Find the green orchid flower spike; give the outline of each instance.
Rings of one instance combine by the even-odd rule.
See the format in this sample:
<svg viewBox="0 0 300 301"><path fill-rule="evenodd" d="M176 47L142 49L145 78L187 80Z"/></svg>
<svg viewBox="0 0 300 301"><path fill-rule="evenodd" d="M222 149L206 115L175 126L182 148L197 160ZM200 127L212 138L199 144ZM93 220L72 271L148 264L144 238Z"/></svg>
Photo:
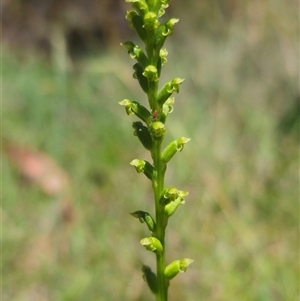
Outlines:
<svg viewBox="0 0 300 301"><path fill-rule="evenodd" d="M132 123L133 133L142 146L149 152L153 162L140 159L134 159L130 163L138 173L142 173L151 181L154 198L154 215L141 210L135 211L131 215L147 225L150 236L143 238L140 242L147 250L153 252L156 258L156 273L152 271L150 267L143 265L143 278L158 301L167 301L170 282L179 272L185 272L193 260L188 258L173 261L166 266L166 250L165 237L168 221L184 202L188 192L174 187L165 187L164 181L167 166L175 154L182 151L185 145L191 138L181 137L167 143L163 146L167 131L166 122L174 106L174 93L179 93L179 86L183 83L184 79L176 77L165 83L160 83L162 68L167 62L168 51L163 47L167 38L171 36L179 19L175 18L160 20L169 6L170 0L124 0L131 5L133 10L128 10L126 17L130 27L134 30L141 41L141 45L128 41L121 43L128 53L131 59L135 60L133 77L138 83L146 95L147 105L143 105L138 101L125 99L118 103L125 108L127 115L133 115L138 119Z"/></svg>

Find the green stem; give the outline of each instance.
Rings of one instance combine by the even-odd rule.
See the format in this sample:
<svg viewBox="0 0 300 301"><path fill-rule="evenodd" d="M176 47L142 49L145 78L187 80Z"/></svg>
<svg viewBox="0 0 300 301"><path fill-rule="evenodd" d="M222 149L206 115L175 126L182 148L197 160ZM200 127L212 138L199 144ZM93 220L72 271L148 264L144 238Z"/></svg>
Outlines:
<svg viewBox="0 0 300 301"><path fill-rule="evenodd" d="M157 298L157 301L167 301L167 285L166 280L164 275L165 265L165 231L167 220L162 207L159 203L159 199L164 187L165 164L162 163L160 159L161 153L161 141L155 143L153 153L152 153L154 164L154 168L153 187L155 200L156 222L156 230L155 234L156 238L160 241L163 247L162 253L156 254L157 268L157 284L158 290L156 298Z"/></svg>
<svg viewBox="0 0 300 301"><path fill-rule="evenodd" d="M164 213L163 208L159 203L159 199L162 192L164 188L164 181L166 166L161 160L161 150L162 138L161 140L154 142L153 148L151 152L154 168L152 183L155 201L156 226L156 230L154 235L161 243L163 247L162 253L156 253L157 277L157 288L156 301L168 301L168 287L167 282L164 275L165 265L165 231L167 223L167 218ZM149 82L149 88L148 99L152 112L156 111L161 112L161 106L157 102L158 82L153 82L150 84ZM151 42L147 46L147 52L149 60L152 65L157 66L157 59L155 55L154 47ZM153 41L153 39L149 39L148 41Z"/></svg>

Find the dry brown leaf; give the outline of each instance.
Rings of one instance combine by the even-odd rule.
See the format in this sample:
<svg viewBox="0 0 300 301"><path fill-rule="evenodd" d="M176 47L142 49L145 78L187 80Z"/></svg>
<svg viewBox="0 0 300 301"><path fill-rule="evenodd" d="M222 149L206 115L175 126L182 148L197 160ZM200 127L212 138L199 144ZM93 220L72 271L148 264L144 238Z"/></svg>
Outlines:
<svg viewBox="0 0 300 301"><path fill-rule="evenodd" d="M25 178L29 180L34 184L38 186L44 193L50 196L54 196L64 194L68 189L69 183L68 176L65 171L56 164L54 160L47 155L31 148L26 147L13 143L6 143L4 150L12 164L16 167L20 174Z"/></svg>

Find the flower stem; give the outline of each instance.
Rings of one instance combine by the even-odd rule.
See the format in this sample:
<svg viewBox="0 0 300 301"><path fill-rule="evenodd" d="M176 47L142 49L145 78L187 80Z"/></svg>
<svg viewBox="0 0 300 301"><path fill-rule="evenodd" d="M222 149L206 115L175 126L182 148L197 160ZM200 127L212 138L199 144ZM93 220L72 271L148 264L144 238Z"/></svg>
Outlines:
<svg viewBox="0 0 300 301"><path fill-rule="evenodd" d="M160 195L164 188L164 179L166 167L164 163L161 160L161 141L154 144L154 149L152 154L153 158L154 166L154 173L152 182L155 200L156 222L156 231L155 236L161 243L163 247L163 251L156 254L157 272L157 284L158 288L157 295L157 301L167 301L167 285L166 280L164 275L165 265L165 231L167 223L167 218L164 213L163 208L159 203Z"/></svg>

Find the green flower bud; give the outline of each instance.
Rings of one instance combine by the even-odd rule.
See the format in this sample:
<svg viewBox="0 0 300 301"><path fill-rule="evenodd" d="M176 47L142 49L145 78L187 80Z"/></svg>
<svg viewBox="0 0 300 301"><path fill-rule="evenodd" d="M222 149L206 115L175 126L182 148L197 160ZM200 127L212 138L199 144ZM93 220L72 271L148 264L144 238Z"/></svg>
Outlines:
<svg viewBox="0 0 300 301"><path fill-rule="evenodd" d="M156 238L154 237L145 237L147 238L143 238L140 242L146 249L155 253L162 253L163 249L161 242Z"/></svg>
<svg viewBox="0 0 300 301"><path fill-rule="evenodd" d="M134 78L137 79L141 87L145 93L148 93L149 89L149 84L147 79L143 74L143 69L138 63L134 65L133 68L135 71L133 75Z"/></svg>
<svg viewBox="0 0 300 301"><path fill-rule="evenodd" d="M128 11L126 15L126 19L129 21L130 27L134 28L138 35L142 41L146 41L147 37L147 33L144 27L143 28L144 24L143 18L135 11L133 10L129 11Z"/></svg>
<svg viewBox="0 0 300 301"><path fill-rule="evenodd" d="M138 137L143 146L148 150L151 150L153 145L153 142L150 134L147 127L142 124L142 123L138 121L139 122L133 122L132 126L135 130L134 133L134 135Z"/></svg>
<svg viewBox="0 0 300 301"><path fill-rule="evenodd" d="M190 138L182 137L178 139L171 142L163 151L161 155L161 159L165 164L169 162L172 158L178 151L182 151L184 147L184 144L190 141Z"/></svg>
<svg viewBox="0 0 300 301"><path fill-rule="evenodd" d="M141 48L137 45L130 41L128 41L124 43L121 43L121 47L122 46L127 49L129 54L132 59L136 59L142 68L145 68L149 63L148 59Z"/></svg>
<svg viewBox="0 0 300 301"><path fill-rule="evenodd" d="M151 82L157 82L159 79L158 75L158 71L156 67L152 65L148 65L145 69L143 73L142 73L144 77L145 77Z"/></svg>
<svg viewBox="0 0 300 301"><path fill-rule="evenodd" d="M151 232L154 232L156 227L156 225L153 219L149 213L142 211L136 211L130 214L132 215L132 216L139 219L140 222L143 223L145 222L147 224L148 228Z"/></svg>
<svg viewBox="0 0 300 301"><path fill-rule="evenodd" d="M144 272L143 277L144 281L146 281L149 287L153 294L156 294L157 292L157 279L156 275L151 269L149 266L143 265L142 270L143 274Z"/></svg>
<svg viewBox="0 0 300 301"><path fill-rule="evenodd" d="M186 272L186 271L188 267L193 261L193 260L188 258L184 258L180 260L176 260L169 264L165 269L164 274L166 278L170 280L176 276L179 272Z"/></svg>
<svg viewBox="0 0 300 301"><path fill-rule="evenodd" d="M162 122L158 121L154 121L156 122L153 122L150 129L150 133L153 140L158 140L162 139L166 132L165 127L165 126Z"/></svg>
<svg viewBox="0 0 300 301"><path fill-rule="evenodd" d="M174 92L179 93L179 86L184 80L185 79L178 78L174 78L173 80L166 83L161 89L158 94L157 98L157 102L161 105L163 105L166 101Z"/></svg>
<svg viewBox="0 0 300 301"><path fill-rule="evenodd" d="M153 167L149 162L144 160L135 159L130 162L130 165L134 166L137 172L140 173L144 173L147 178L151 180L152 180L153 174Z"/></svg>
<svg viewBox="0 0 300 301"><path fill-rule="evenodd" d="M144 15L144 28L149 30L153 30L159 27L160 23L159 23L157 14L153 12L149 12Z"/></svg>
<svg viewBox="0 0 300 301"><path fill-rule="evenodd" d="M134 114L146 123L148 123L150 119L151 121L152 116L150 112L143 106L141 105L137 102L126 99L125 99L118 103L121 105L126 107L125 108L127 115L131 115Z"/></svg>

